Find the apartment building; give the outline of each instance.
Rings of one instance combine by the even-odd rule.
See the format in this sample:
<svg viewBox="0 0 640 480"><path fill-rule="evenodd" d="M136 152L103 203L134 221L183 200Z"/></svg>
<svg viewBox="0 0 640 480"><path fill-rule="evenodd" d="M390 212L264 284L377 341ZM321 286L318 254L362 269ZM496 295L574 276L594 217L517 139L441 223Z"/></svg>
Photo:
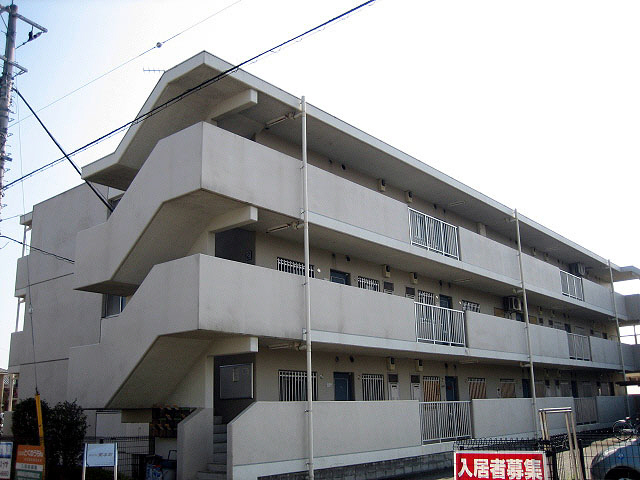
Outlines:
<svg viewBox="0 0 640 480"><path fill-rule="evenodd" d="M119 411L119 429L149 429L159 454L178 451L178 478L254 478L306 470L306 392L303 235L301 227L302 192L299 99L243 71L239 70L131 127L115 151L83 168L83 178L97 185L116 207L111 214L84 184L37 205L22 220L34 247L71 259L73 263L33 250L18 261L15 295L33 306L24 316L24 329L12 335L9 372L20 375L20 397L32 396L37 372L39 392L50 402L76 399L87 411L98 436ZM449 453L456 438L535 434L531 397L536 396L536 407L573 406L581 429L599 428L626 414L622 372L640 371L640 354L635 345L619 345L616 321L629 325L640 321L640 295L614 295L611 283L640 277L637 267L619 267L526 217L519 217L529 321L525 322L514 211L315 107L308 107L311 328L313 370L315 469L325 469L387 461L430 463ZM205 51L165 72L142 108L141 114L232 66ZM531 387L529 361L536 377Z"/></svg>

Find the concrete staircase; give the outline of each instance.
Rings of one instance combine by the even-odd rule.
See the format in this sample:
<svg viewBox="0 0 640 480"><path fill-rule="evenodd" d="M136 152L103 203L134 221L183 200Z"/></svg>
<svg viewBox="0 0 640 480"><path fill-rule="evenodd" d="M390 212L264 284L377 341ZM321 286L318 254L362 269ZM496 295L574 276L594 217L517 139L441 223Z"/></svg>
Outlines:
<svg viewBox="0 0 640 480"><path fill-rule="evenodd" d="M227 476L227 425L222 423L222 416L214 416L214 434L212 463L207 463L207 470L197 472L196 480L226 480Z"/></svg>

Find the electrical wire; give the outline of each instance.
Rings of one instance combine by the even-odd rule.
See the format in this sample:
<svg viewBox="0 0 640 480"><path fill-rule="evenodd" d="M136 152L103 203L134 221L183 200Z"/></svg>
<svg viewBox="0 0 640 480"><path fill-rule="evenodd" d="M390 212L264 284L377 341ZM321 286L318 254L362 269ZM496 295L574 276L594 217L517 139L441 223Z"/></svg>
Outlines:
<svg viewBox="0 0 640 480"><path fill-rule="evenodd" d="M60 255L58 255L36 247L28 245L23 242L2 234L0 238L4 238L11 241L26 247L30 249L53 257L59 260L74 264L74 260L68 258Z"/></svg>
<svg viewBox="0 0 640 480"><path fill-rule="evenodd" d="M143 56L152 51L162 47L163 45L179 36L197 26L214 17L242 1L243 0L236 0L234 3L230 4L210 15L204 19L190 26L165 40L161 42L157 42L154 46L129 59L87 82L67 93L57 99L38 109L36 112L40 112L90 85ZM34 115L28 115L9 124L9 128L30 117Z"/></svg>
<svg viewBox="0 0 640 480"><path fill-rule="evenodd" d="M64 150L52 134L26 100L17 88L13 86L13 89L29 109L51 139L80 176L82 176L81 170ZM107 208L111 213L114 209L113 207L108 201L90 182L85 180L85 182L99 199Z"/></svg>
<svg viewBox="0 0 640 480"><path fill-rule="evenodd" d="M82 152L115 135L129 127L135 125L184 99L192 94L201 90L238 71L242 66L253 63L262 57L274 52L291 43L299 41L303 38L357 11L366 6L373 4L377 0L368 0L345 12L277 45L254 56L204 81L197 85L186 90L182 93L153 108L150 111L140 115L132 120L71 152L67 155L70 157ZM9 188L13 185L49 168L62 161L66 157L61 157L11 182L4 185L1 190L3 191Z"/></svg>

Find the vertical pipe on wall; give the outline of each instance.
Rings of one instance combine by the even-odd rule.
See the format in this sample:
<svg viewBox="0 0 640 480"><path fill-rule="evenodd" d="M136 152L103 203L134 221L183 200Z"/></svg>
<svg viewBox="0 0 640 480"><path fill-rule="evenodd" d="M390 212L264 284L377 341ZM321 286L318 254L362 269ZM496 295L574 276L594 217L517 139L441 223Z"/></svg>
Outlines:
<svg viewBox="0 0 640 480"><path fill-rule="evenodd" d="M517 209L515 209L514 214L516 226L516 232L518 251L519 266L521 283L525 321L525 327L527 339L528 359L530 374L530 387L532 398L532 414L534 430L536 433L538 430L538 422L537 401L535 389L535 381L533 360L531 343L530 326L528 310L527 295L525 283L525 277L523 269L521 240L519 224L519 219Z"/></svg>
<svg viewBox="0 0 640 480"><path fill-rule="evenodd" d="M303 185L304 243L305 273L305 284L306 350L307 376L307 402L308 464L309 480L314 480L314 474L313 457L314 453L313 444L313 417L312 413L313 395L312 365L311 348L311 319L310 296L310 274L309 270L310 266L309 239L308 208L308 184L307 141L307 126L306 103L305 97L303 95L301 99L302 121L302 141Z"/></svg>
<svg viewBox="0 0 640 480"><path fill-rule="evenodd" d="M616 327L618 339L618 346L620 361L622 369L623 377L624 381L627 381L626 371L621 343L621 334L620 329L619 320L615 298L615 294L613 276L612 271L611 262L612 261L608 260L608 264L610 276L611 292L611 296L614 312L616 323ZM627 388L625 385L625 400L626 416L630 416L630 410L628 396L627 392ZM634 334L635 332L635 326L634 328Z"/></svg>

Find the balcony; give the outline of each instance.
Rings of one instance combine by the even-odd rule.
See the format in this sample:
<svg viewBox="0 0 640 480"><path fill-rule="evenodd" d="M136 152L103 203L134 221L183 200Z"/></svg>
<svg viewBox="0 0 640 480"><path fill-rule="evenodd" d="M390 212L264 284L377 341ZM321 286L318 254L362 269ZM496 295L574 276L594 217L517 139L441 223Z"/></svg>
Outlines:
<svg viewBox="0 0 640 480"><path fill-rule="evenodd" d="M459 249L458 242L457 227L430 216L422 213L413 209L409 209L409 215L411 238L411 244L418 246L455 259L459 259Z"/></svg>
<svg viewBox="0 0 640 480"><path fill-rule="evenodd" d="M578 300L584 301L583 279L579 277L565 271L560 270L560 274L562 294Z"/></svg>
<svg viewBox="0 0 640 480"><path fill-rule="evenodd" d="M465 346L464 312L456 310L440 307L418 302L416 302L415 307L416 329L416 337L419 342L427 342L455 346Z"/></svg>
<svg viewBox="0 0 640 480"><path fill-rule="evenodd" d="M425 443L449 441L472 437L471 420L471 401L441 401L439 402L420 402L419 407L422 442Z"/></svg>

